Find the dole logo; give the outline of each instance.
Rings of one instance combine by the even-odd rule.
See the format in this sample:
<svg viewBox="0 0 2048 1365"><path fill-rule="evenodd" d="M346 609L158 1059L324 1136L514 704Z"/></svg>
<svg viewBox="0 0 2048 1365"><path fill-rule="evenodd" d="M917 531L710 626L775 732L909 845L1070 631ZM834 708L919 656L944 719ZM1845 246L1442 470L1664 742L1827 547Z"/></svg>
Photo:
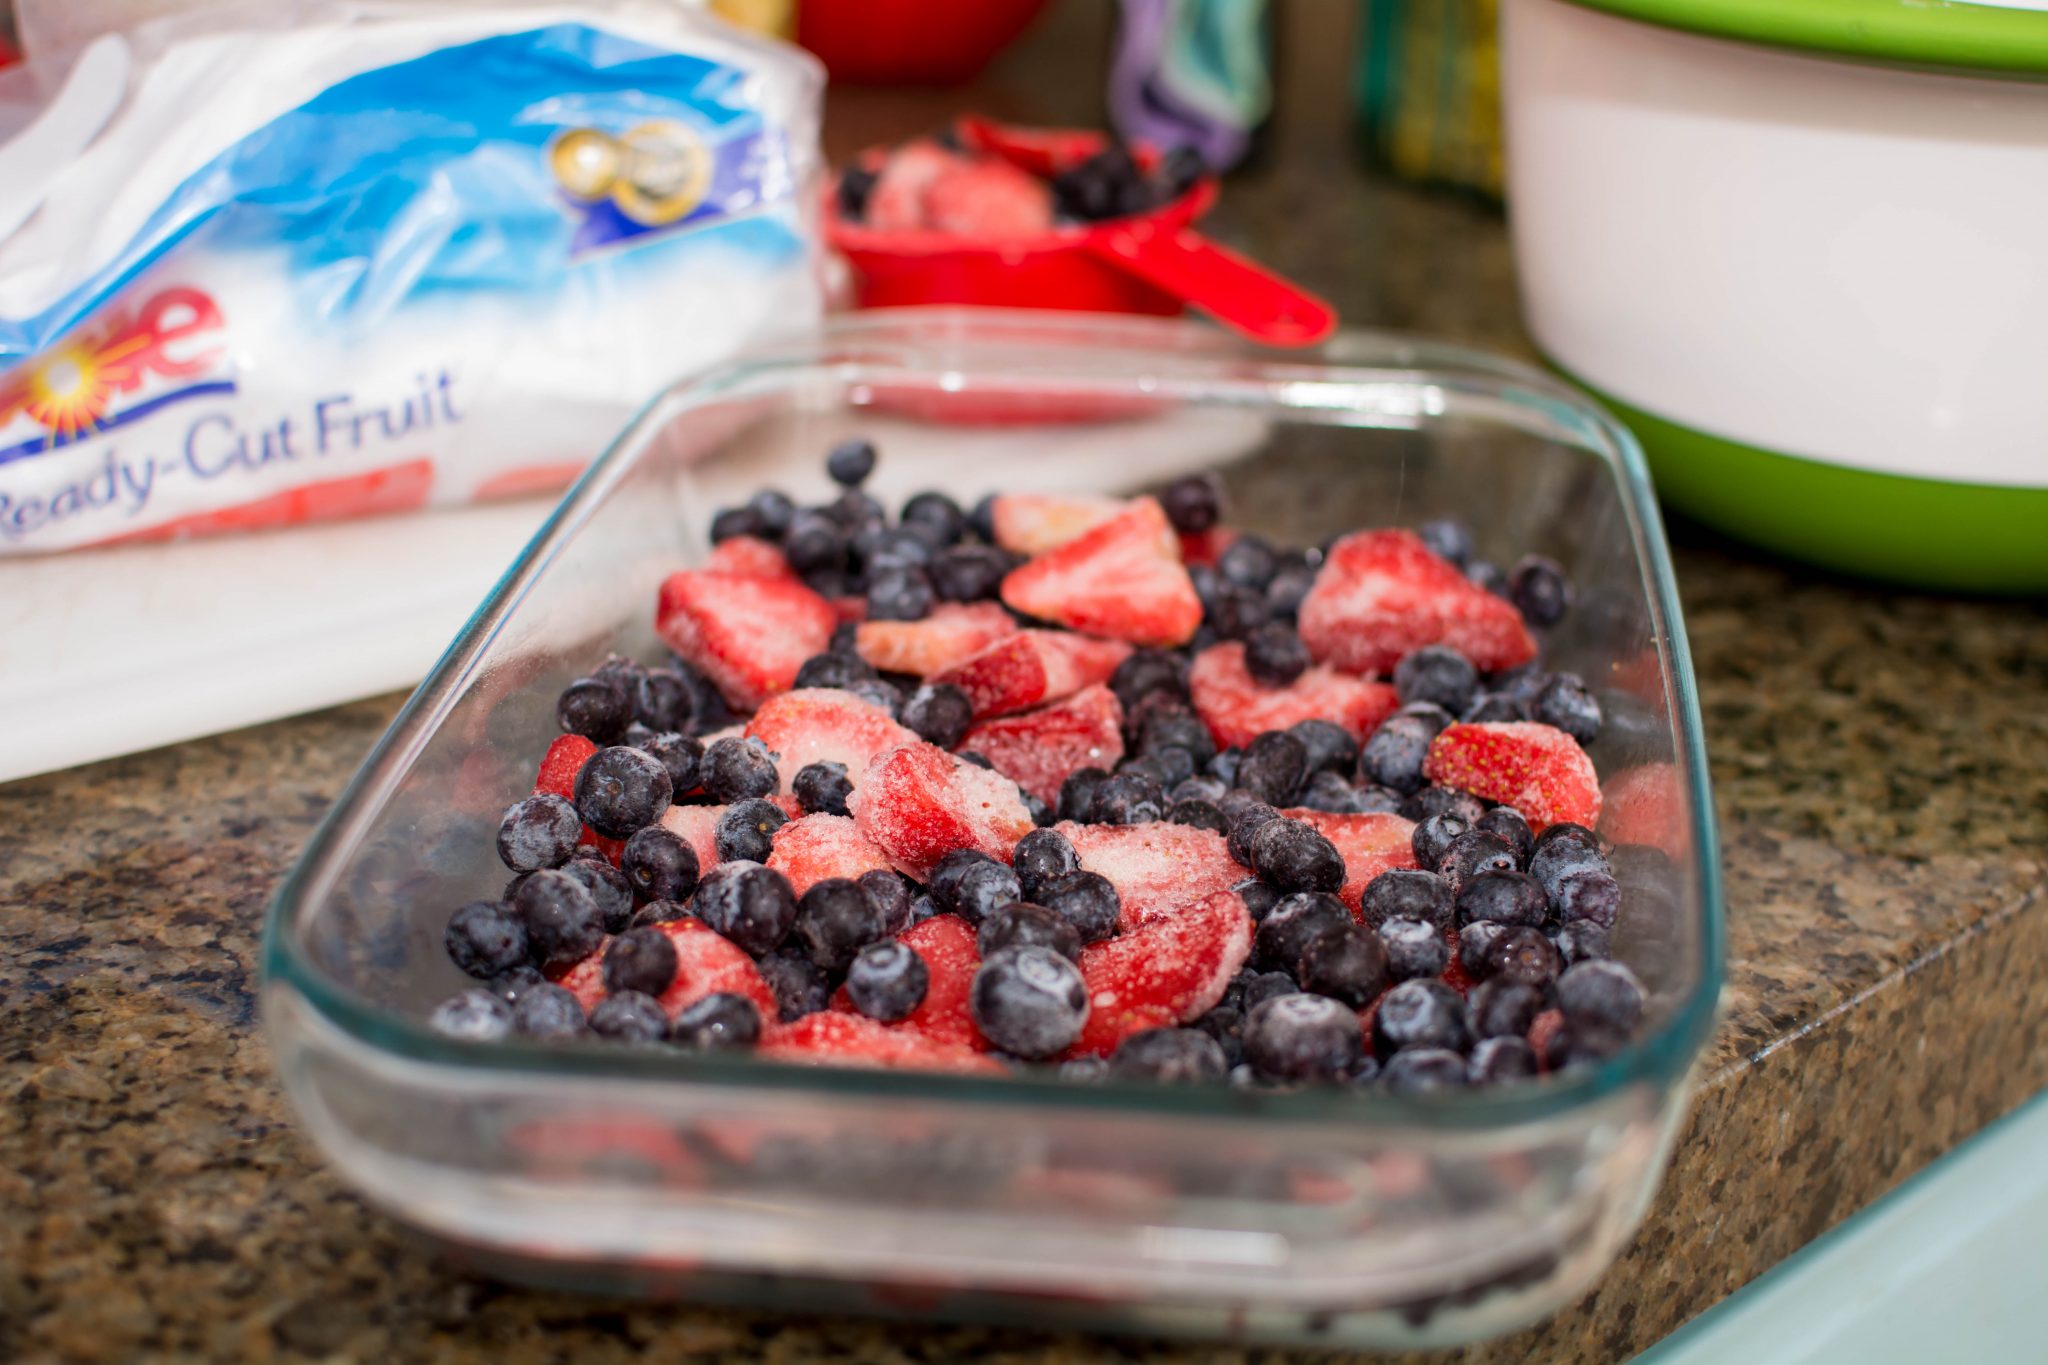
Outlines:
<svg viewBox="0 0 2048 1365"><path fill-rule="evenodd" d="M153 294L138 307L115 306L56 345L0 378L0 431L24 416L45 429L53 445L104 426L117 399L136 395L152 376L173 381L203 374L217 362L222 350L205 339L223 326L222 314L211 296L195 288L176 285Z"/></svg>

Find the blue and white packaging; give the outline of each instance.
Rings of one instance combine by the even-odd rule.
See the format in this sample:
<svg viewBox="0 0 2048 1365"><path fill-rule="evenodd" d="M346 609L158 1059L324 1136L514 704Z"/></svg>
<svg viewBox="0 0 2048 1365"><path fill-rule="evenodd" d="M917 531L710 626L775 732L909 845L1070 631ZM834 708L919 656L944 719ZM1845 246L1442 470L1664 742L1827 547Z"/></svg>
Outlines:
<svg viewBox="0 0 2048 1365"><path fill-rule="evenodd" d="M748 35L671 0L390 4L339 0L209 10L97 39L31 124L0 149L0 555L464 502L561 485L664 383L765 335L815 323L822 310L815 227L820 69L797 49Z"/></svg>

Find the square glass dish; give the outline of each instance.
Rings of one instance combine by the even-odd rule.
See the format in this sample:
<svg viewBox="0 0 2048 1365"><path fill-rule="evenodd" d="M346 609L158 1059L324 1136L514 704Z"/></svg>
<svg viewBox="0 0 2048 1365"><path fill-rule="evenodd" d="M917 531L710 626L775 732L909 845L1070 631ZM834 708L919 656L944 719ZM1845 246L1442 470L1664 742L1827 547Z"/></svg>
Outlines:
<svg viewBox="0 0 2048 1365"><path fill-rule="evenodd" d="M383 1209L483 1268L514 1278L634 1293L887 1313L1392 1347L1446 1343L1512 1329L1568 1302L1610 1262L1643 1213L1687 1104L1689 1071L1712 1026L1721 982L1723 911L1698 712L1666 547L1640 456L1628 433L1570 390L1527 367L1444 346L1352 333L1313 353L1264 353L1192 324L1072 315L913 310L862 315L681 382L657 398L574 488L393 723L280 889L267 928L264 1004L274 1055L305 1127L348 1180ZM504 885L491 838L504 807L529 792L560 688L614 651L658 658L652 610L662 577L703 558L712 510L765 483L812 501L826 494L822 452L853 433L873 438L883 457L871 490L890 503L923 486L970 500L993 488L1128 492L1201 467L1226 481L1234 524L1304 545L1350 529L1456 515L1472 527L1482 556L1552 555L1578 584L1579 603L1547 639L1548 661L1595 682L1611 718L1591 751L1605 778L1651 783L1668 870L1626 904L1615 947L1650 987L1649 1017L1636 1043L1609 1060L1522 1085L1413 1098L1332 1089L1279 1093L825 1069L622 1048L463 1044L427 1032L426 1012L464 984L441 945L450 911Z"/></svg>

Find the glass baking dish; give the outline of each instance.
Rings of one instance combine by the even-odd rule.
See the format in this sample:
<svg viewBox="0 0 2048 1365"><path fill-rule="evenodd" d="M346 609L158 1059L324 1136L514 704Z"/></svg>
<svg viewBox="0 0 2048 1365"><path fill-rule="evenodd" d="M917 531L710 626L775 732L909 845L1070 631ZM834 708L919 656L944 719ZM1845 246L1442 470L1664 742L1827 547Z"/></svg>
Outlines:
<svg viewBox="0 0 2048 1365"><path fill-rule="evenodd" d="M1508 1330L1567 1303L1611 1261L1645 1209L1686 1106L1689 1070L1711 1028L1721 981L1723 913L1698 709L1666 549L1640 455L1626 431L1540 372L1464 350L1381 335L1346 334L1319 352L1265 353L1188 323L1037 313L909 310L864 314L681 382L657 398L568 495L386 733L281 888L268 920L264 1005L274 1055L304 1125L344 1176L380 1207L480 1267L513 1278L623 1292L858 1311L1392 1347L1447 1343ZM1603 688L1611 718L1593 753L1603 773L1648 770L1668 792L1675 873L1617 928L1617 950L1652 987L1651 1018L1639 1043L1603 1064L1517 1087L1413 1099L1340 1091L1269 1093L789 1067L735 1057L450 1042L424 1030L426 1010L464 984L440 944L451 909L503 886L491 836L504 806L529 791L559 688L615 650L659 658L651 612L660 578L703 557L712 509L770 481L804 500L825 494L822 452L858 432L883 451L873 490L887 502L927 485L969 500L994 487L1129 491L1202 466L1226 480L1238 525L1304 544L1353 528L1459 515L1492 558L1541 551L1564 563L1581 599L1549 641L1549 658Z"/></svg>

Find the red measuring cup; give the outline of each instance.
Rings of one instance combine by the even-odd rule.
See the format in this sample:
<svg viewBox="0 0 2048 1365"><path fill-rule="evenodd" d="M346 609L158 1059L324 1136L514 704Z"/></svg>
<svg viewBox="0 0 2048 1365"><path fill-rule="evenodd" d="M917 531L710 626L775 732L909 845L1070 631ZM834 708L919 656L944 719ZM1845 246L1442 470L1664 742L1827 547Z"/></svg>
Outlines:
<svg viewBox="0 0 2048 1365"><path fill-rule="evenodd" d="M1172 315L1192 306L1252 340L1276 346L1305 346L1324 340L1337 320L1330 304L1201 235L1192 225L1213 203L1218 192L1213 177L1204 177L1178 198L1145 213L1098 223L1059 226L1033 237L992 242L928 230L879 230L839 217L836 194L828 192L825 208L826 240L846 258L853 272L858 307L889 307L944 303ZM1103 134L1081 130L1033 130L966 116L955 125L960 142L968 150L998 155L1039 176L1049 177L1084 161L1108 144ZM1157 164L1158 150L1138 145L1132 154L1146 170ZM858 160L878 169L887 149L869 149Z"/></svg>

